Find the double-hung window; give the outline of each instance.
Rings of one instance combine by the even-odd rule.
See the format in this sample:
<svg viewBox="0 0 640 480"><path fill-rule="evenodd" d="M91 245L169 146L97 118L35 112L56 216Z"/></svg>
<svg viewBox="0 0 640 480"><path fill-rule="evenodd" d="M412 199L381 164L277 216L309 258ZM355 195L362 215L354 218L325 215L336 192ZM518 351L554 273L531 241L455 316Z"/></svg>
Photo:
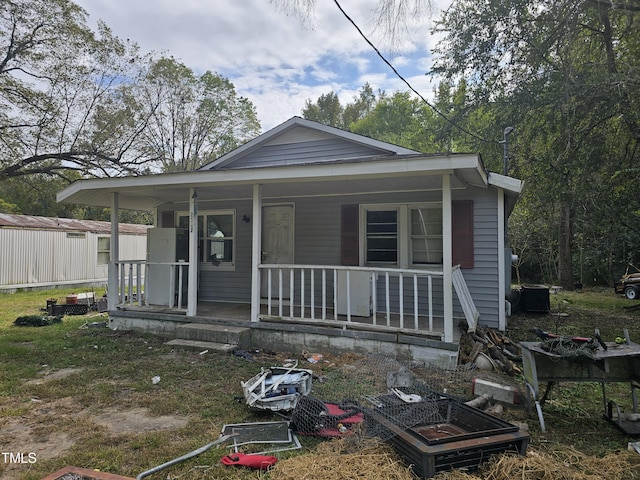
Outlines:
<svg viewBox="0 0 640 480"><path fill-rule="evenodd" d="M410 215L410 252L411 256L410 261L412 265L435 264L442 264L443 256L442 213L442 208L439 205L433 206L409 207Z"/></svg>
<svg viewBox="0 0 640 480"><path fill-rule="evenodd" d="M235 219L236 215L234 210L219 210L198 213L198 251L199 261L204 265L208 265L222 269L233 269L235 262ZM189 216L186 214L178 214L178 227L189 229Z"/></svg>
<svg viewBox="0 0 640 480"><path fill-rule="evenodd" d="M394 208L392 209L366 209L366 263L392 264L397 265L398 261L398 210Z"/></svg>
<svg viewBox="0 0 640 480"><path fill-rule="evenodd" d="M366 205L362 207L363 229L362 247L364 263L370 265L391 265L403 268L431 264L442 265L443 255L442 210L440 203L423 204Z"/></svg>
<svg viewBox="0 0 640 480"><path fill-rule="evenodd" d="M99 236L97 239L97 265L107 265L110 260L110 237L106 236Z"/></svg>

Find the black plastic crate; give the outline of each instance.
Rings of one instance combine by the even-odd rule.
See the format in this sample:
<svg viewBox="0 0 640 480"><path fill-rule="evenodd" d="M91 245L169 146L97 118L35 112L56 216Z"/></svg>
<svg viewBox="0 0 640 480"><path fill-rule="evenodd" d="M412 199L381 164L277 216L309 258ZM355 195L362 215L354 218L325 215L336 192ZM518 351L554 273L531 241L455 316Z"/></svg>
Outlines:
<svg viewBox="0 0 640 480"><path fill-rule="evenodd" d="M64 309L64 314L69 315L83 315L87 313L89 309L89 304L67 304L63 305Z"/></svg>
<svg viewBox="0 0 640 480"><path fill-rule="evenodd" d="M444 421L436 425L438 432L445 432L438 438L429 438L429 434L423 435L432 425L428 424L417 425L409 429L397 424L390 415L384 413L384 409L368 409L365 414L365 423L375 431L384 433L385 438L421 478L430 478L442 471L460 468L474 469L494 454L510 452L524 455L529 442L528 434L521 432L517 426L468 406L452 398L443 398L438 402ZM449 417L445 412L452 412Z"/></svg>
<svg viewBox="0 0 640 480"><path fill-rule="evenodd" d="M47 306L47 313L52 316L75 315L83 315L88 313L90 306L86 304L51 304Z"/></svg>

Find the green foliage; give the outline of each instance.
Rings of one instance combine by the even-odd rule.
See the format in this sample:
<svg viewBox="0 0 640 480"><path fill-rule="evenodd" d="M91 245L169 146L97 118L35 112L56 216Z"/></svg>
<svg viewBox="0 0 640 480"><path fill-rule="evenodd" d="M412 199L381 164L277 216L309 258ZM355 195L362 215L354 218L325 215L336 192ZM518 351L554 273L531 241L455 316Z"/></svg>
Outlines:
<svg viewBox="0 0 640 480"><path fill-rule="evenodd" d="M59 204L55 201L57 192L66 186L68 182L60 178L42 174L35 174L17 178L10 178L0 182L0 196L14 206L3 213L26 214L39 216L60 217L70 217L74 215L75 211L74 207L70 205Z"/></svg>
<svg viewBox="0 0 640 480"><path fill-rule="evenodd" d="M172 58L161 58L150 65L149 73L140 86L147 99L162 99L158 102L152 101L142 105L149 113L150 120L147 133L141 140L140 149L156 160L153 164L164 172L194 170L212 161L258 135L260 128L255 109L247 99L237 96L234 86L228 79L208 71L198 78L189 68Z"/></svg>
<svg viewBox="0 0 640 480"><path fill-rule="evenodd" d="M86 174L104 174L108 164L112 172L130 172L132 167L127 160L118 155L122 151L100 143L96 139L128 140L117 135L118 125L96 125L91 120L103 98L108 99L124 78L135 79L140 64L135 45L116 39L105 25L100 24L95 34L86 26L86 12L74 3L63 0L9 0L4 2L0 18L1 57L5 59L0 66L0 126L3 132L3 140L0 146L0 180L39 174L66 176L68 172L82 172Z"/></svg>
<svg viewBox="0 0 640 480"><path fill-rule="evenodd" d="M637 214L640 199L635 194L640 176L638 161L639 119L638 114L640 65L637 54L640 47L640 33L635 26L640 12L624 3L618 8L599 2L565 0L553 3L530 0L511 2L490 1L481 4L466 0L456 0L438 22L435 30L444 35L436 50L438 56L433 71L451 81L466 85L466 110L472 115L481 112L496 125L514 125L517 133L512 148L511 174L525 181L525 191L510 222L510 235L521 261L521 268L543 282L559 282L571 289L575 281L601 284L610 282L617 265L637 260L640 241L640 223Z"/></svg>
<svg viewBox="0 0 640 480"><path fill-rule="evenodd" d="M318 122L323 124L340 128L344 123L342 119L343 112L343 108L340 103L338 96L333 92L328 92L330 93L321 95L315 103L313 103L309 100L306 101L302 114L306 119Z"/></svg>
<svg viewBox="0 0 640 480"><path fill-rule="evenodd" d="M49 183L37 178L22 190L63 181L70 182L79 178L145 174L154 171L193 170L259 134L260 127L254 107L247 99L238 96L229 80L208 71L198 78L190 69L171 58L159 57L155 54L141 55L135 43L118 39L103 22L93 31L86 25L86 11L68 0L7 0L0 13L0 56L5 59L0 65L0 126L3 133L0 145L0 181L49 176L53 181ZM48 206L52 198L48 193L35 195L32 206L17 192L15 199L0 191L4 210L14 210L12 203L24 214L67 215ZM11 185L2 188L12 192Z"/></svg>
<svg viewBox="0 0 640 480"><path fill-rule="evenodd" d="M370 115L376 105L378 98L384 98L384 93L379 91L377 96L369 84L365 83L359 92L358 96L354 97L352 102L346 105L343 110L342 117L342 121L344 128L351 129L354 123Z"/></svg>
<svg viewBox="0 0 640 480"><path fill-rule="evenodd" d="M16 204L7 202L7 201L1 198L0 199L0 213L13 214L19 214L20 210Z"/></svg>
<svg viewBox="0 0 640 480"><path fill-rule="evenodd" d="M372 113L377 103L385 97L385 93L381 91L376 95L369 84L365 83L357 95L353 97L353 101L343 106L335 92L331 92L321 95L314 103L310 99L306 99L305 106L302 111L302 115L306 119L343 129L353 131L355 123L365 118Z"/></svg>
<svg viewBox="0 0 640 480"><path fill-rule="evenodd" d="M446 150L445 141L441 141L437 134L438 130L434 128L437 124L436 115L428 106L419 99L413 96L408 92L397 92L390 96L385 96L379 99L372 111L366 116L352 125L352 130L357 133L421 152L434 152Z"/></svg>

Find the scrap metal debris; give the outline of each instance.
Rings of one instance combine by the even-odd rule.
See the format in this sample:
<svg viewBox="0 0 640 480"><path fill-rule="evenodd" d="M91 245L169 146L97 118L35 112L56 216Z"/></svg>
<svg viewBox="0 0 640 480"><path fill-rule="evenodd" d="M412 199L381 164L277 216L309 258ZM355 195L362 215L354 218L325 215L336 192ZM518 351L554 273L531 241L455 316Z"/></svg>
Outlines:
<svg viewBox="0 0 640 480"><path fill-rule="evenodd" d="M535 334L541 339L540 346L545 351L553 353L565 358L578 362L582 360L590 360L594 358L594 354L600 349L607 350L608 347L600 335L599 331L596 327L593 337L561 336L544 331L539 328L534 328L529 331Z"/></svg>
<svg viewBox="0 0 640 480"><path fill-rule="evenodd" d="M261 372L245 382L241 382L246 403L250 408L260 410L268 410L276 412L283 411L291 411L296 405L301 396L309 395L312 387L312 371L307 369L299 369L296 362L292 367L272 367L268 369L261 369Z"/></svg>
<svg viewBox="0 0 640 480"><path fill-rule="evenodd" d="M271 410L290 420L294 431L299 434L332 439L354 437L362 441L373 439L390 443L413 468L416 473L431 476L436 471L459 467L440 458L457 458L458 453L466 449L464 466L475 467L493 454L512 451L524 454L529 440L528 434L516 426L471 407L451 394L461 383L471 387L470 370L465 367L440 366L428 363L403 361L383 355L370 355L355 358L349 363L323 370L325 381L315 385L311 396L311 370L297 369L297 364L265 369L247 381L241 382L247 404L252 409ZM417 459L409 453L411 445L420 444L421 457ZM451 455L440 455L451 450Z"/></svg>
<svg viewBox="0 0 640 480"><path fill-rule="evenodd" d="M222 435L233 435L233 443L231 446L236 454L242 451L247 454L249 449L256 448L260 451L250 451L251 454L261 455L290 450L300 449L301 445L297 437L291 427L289 421L277 421L275 422L262 422L231 424L224 425L222 431Z"/></svg>
<svg viewBox="0 0 640 480"><path fill-rule="evenodd" d="M291 419L293 424L298 432L303 435L311 435L320 437L331 438L339 437L352 432L353 428L362 423L364 417L362 409L358 403L353 401L347 400L337 403L326 402L310 396L306 396L301 398L297 405L293 410Z"/></svg>

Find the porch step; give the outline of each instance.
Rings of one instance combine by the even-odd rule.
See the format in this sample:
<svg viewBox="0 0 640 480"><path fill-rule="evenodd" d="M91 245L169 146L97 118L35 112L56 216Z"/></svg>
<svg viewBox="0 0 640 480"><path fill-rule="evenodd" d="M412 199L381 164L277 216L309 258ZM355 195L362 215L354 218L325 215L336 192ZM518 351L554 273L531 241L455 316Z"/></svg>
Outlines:
<svg viewBox="0 0 640 480"><path fill-rule="evenodd" d="M250 342L251 330L248 328L225 325L210 324L190 323L177 327L176 332L176 340L186 340L198 342L204 342L233 345L236 348L247 348Z"/></svg>
<svg viewBox="0 0 640 480"><path fill-rule="evenodd" d="M187 350L191 350L203 352L206 351L220 353L229 353L239 347L235 344L222 343L180 339L175 339L165 343L167 345Z"/></svg>

